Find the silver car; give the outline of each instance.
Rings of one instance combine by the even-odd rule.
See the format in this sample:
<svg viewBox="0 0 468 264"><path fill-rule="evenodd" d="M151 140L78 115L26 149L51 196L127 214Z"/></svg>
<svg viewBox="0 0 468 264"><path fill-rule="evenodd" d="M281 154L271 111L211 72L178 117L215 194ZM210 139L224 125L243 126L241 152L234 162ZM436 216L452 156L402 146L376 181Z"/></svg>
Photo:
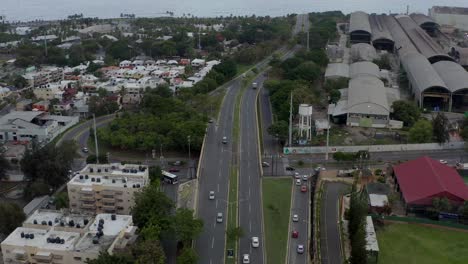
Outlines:
<svg viewBox="0 0 468 264"><path fill-rule="evenodd" d="M223 221L223 213L220 212L218 213L217 214L216 222L218 223L222 223Z"/></svg>

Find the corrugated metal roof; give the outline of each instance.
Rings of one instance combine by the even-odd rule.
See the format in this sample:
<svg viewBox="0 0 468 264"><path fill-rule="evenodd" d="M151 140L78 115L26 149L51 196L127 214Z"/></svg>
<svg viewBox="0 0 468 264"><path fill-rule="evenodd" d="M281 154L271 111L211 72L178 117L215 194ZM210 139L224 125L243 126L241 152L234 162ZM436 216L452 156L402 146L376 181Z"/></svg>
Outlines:
<svg viewBox="0 0 468 264"><path fill-rule="evenodd" d="M401 57L401 61L403 66L412 85L414 90L419 94L423 93L427 88L438 87L448 89L443 81L433 67L425 57L421 54L416 52L411 52L413 53L408 53Z"/></svg>
<svg viewBox="0 0 468 264"><path fill-rule="evenodd" d="M410 17L406 15L397 15L396 18L398 22L411 41L420 53L424 55L427 58L433 63L437 61L444 60L448 60L453 61L453 58L443 53L441 46L436 42Z"/></svg>
<svg viewBox="0 0 468 264"><path fill-rule="evenodd" d="M345 78L349 78L349 66L348 64L340 63L331 63L327 65L327 68L325 74L325 78L338 78L342 77Z"/></svg>
<svg viewBox="0 0 468 264"><path fill-rule="evenodd" d="M371 61L377 58L377 53L375 48L371 45L367 43L358 43L352 45L350 50L351 60L354 61Z"/></svg>
<svg viewBox="0 0 468 264"><path fill-rule="evenodd" d="M349 70L350 68L350 72L349 74L350 78L356 78L360 76L372 76L378 78L380 77L380 72L379 67L375 64L371 62L365 61L361 61L363 62L357 62L350 65Z"/></svg>
<svg viewBox="0 0 468 264"><path fill-rule="evenodd" d="M372 42L382 40L392 42L394 42L393 38L391 34L384 21L386 15L381 15L371 14L369 17L370 24L372 32Z"/></svg>
<svg viewBox="0 0 468 264"><path fill-rule="evenodd" d="M357 11L350 14L350 24L349 31L350 33L356 31L363 31L372 34L372 33L369 21L369 17L367 13L361 11Z"/></svg>
<svg viewBox="0 0 468 264"><path fill-rule="evenodd" d="M398 51L400 57L407 53L415 52L419 52L401 27L400 25L393 16L384 16L382 18L390 32L395 42L395 47Z"/></svg>
<svg viewBox="0 0 468 264"><path fill-rule="evenodd" d="M468 73L463 67L458 64L454 62L448 61L440 61L433 64L433 67L437 72L448 88L452 93L464 89L468 89Z"/></svg>
<svg viewBox="0 0 468 264"><path fill-rule="evenodd" d="M348 97L348 113L370 114L377 115L389 115L389 107L386 96L386 91L383 83L380 79L370 76L360 76L351 80L349 84Z"/></svg>
<svg viewBox="0 0 468 264"><path fill-rule="evenodd" d="M410 204L427 205L432 205L432 198L437 197L444 196L452 200L456 200L460 202L468 199L468 189L460 176L455 169L430 158L426 156L395 166L394 167L394 171L404 198L406 202Z"/></svg>
<svg viewBox="0 0 468 264"><path fill-rule="evenodd" d="M425 24L431 25L432 26L437 27L438 25L432 18L423 14L418 13L414 13L409 16L420 26L421 26Z"/></svg>

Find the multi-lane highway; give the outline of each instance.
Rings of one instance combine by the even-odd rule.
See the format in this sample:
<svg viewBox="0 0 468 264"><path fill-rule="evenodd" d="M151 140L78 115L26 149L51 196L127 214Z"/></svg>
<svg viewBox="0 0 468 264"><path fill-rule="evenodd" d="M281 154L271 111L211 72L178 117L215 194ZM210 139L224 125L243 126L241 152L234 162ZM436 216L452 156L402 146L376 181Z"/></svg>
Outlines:
<svg viewBox="0 0 468 264"><path fill-rule="evenodd" d="M241 87L241 79L236 79L228 86L224 101L221 108L218 121L209 125L202 156L199 175L198 210L198 215L204 222L204 230L196 242L196 250L200 256L199 263L210 264L224 263L226 219L228 195L229 170L232 158L232 132L234 105L235 98ZM224 218L222 223L217 223L216 220L217 213L222 213ZM209 200L209 191L215 191L215 200ZM227 144L222 143L223 137L227 137Z"/></svg>

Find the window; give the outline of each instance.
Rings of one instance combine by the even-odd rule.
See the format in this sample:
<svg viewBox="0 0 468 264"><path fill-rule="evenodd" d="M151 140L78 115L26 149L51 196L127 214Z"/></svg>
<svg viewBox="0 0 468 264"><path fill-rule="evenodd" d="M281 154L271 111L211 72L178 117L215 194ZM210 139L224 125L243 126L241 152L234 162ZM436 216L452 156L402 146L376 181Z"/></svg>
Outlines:
<svg viewBox="0 0 468 264"><path fill-rule="evenodd" d="M74 260L81 261L82 258L80 257L74 257Z"/></svg>

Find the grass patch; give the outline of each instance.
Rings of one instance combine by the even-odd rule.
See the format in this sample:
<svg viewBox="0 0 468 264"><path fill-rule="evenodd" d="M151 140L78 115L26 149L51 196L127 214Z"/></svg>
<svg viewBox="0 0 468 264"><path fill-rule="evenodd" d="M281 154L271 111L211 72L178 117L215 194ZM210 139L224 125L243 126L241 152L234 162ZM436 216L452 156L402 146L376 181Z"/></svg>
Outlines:
<svg viewBox="0 0 468 264"><path fill-rule="evenodd" d="M468 250L465 249L468 242L468 233L456 231L409 224L391 224L377 230L377 236L380 250L379 261L380 264L401 263L414 264L418 263L433 264L445 263L446 264L457 264L468 263Z"/></svg>
<svg viewBox="0 0 468 264"><path fill-rule="evenodd" d="M237 219L238 206L237 202L238 180L238 172L236 167L231 166L229 180L228 207L227 230L231 229L236 228L238 224ZM234 258L226 258L226 263L236 263L237 251L237 241L227 239L226 244L226 249L234 249Z"/></svg>
<svg viewBox="0 0 468 264"><path fill-rule="evenodd" d="M263 192L263 205L264 217L265 235L266 253L269 264L283 264L287 253L288 230L290 214L291 196L291 191L292 179L286 178L277 179L269 178L264 178L262 182Z"/></svg>
<svg viewBox="0 0 468 264"><path fill-rule="evenodd" d="M237 67L237 73L236 77L242 74L254 66L256 64L238 64Z"/></svg>

